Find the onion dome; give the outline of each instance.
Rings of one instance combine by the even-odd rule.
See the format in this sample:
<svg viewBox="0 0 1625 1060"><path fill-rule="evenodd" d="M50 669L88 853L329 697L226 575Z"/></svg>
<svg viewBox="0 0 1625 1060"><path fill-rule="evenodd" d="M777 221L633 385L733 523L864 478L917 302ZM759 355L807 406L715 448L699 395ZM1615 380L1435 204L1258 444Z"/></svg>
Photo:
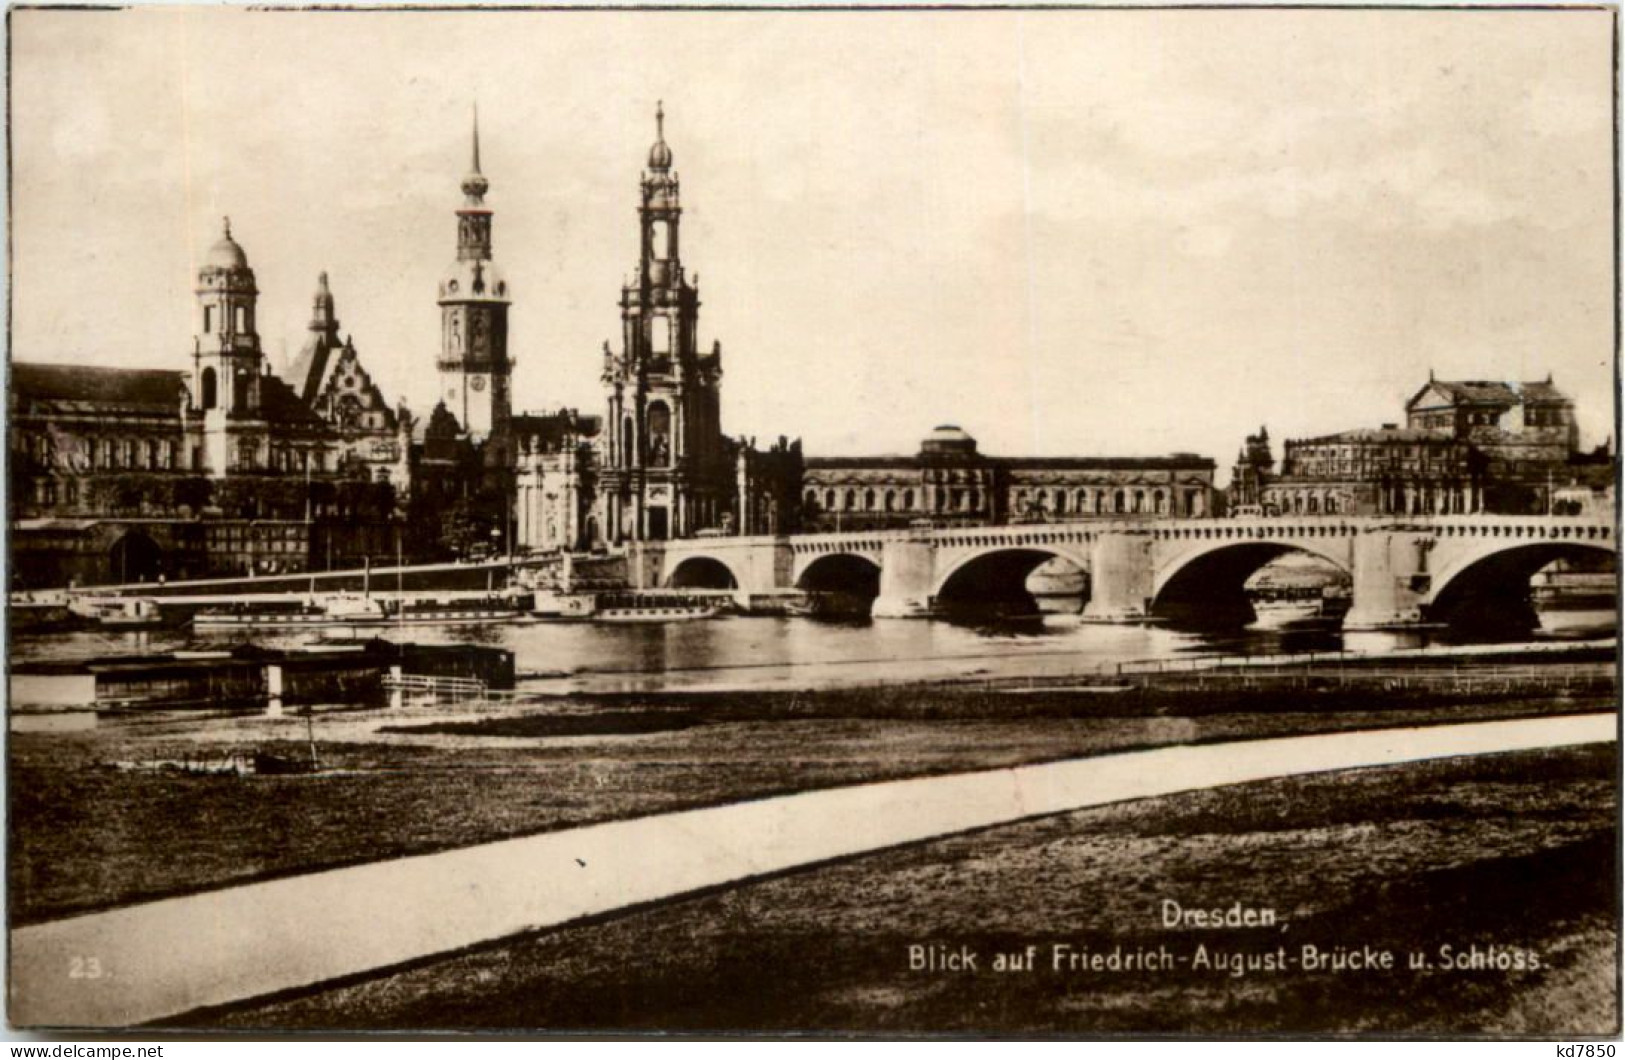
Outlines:
<svg viewBox="0 0 1625 1060"><path fill-rule="evenodd" d="M666 171L671 167L673 158L671 150L664 140L663 133L663 104L657 101L657 140L650 150L648 161L649 169L657 171Z"/></svg>

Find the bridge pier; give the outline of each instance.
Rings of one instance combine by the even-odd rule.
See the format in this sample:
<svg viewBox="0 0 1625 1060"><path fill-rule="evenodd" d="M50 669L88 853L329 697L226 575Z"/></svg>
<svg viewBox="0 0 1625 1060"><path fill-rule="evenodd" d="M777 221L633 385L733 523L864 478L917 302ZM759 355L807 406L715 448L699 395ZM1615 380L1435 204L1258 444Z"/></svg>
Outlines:
<svg viewBox="0 0 1625 1060"><path fill-rule="evenodd" d="M1428 570L1428 555L1437 540L1431 533L1402 531L1396 528L1381 528L1375 531L1358 534L1353 543L1352 596L1350 609L1343 621L1344 630L1369 630L1421 624L1424 618L1422 603L1430 588L1431 575Z"/></svg>
<svg viewBox="0 0 1625 1060"><path fill-rule="evenodd" d="M888 540L883 547L879 595L872 603L871 616L877 618L913 618L930 617L932 610L931 592L935 570L934 550L930 540Z"/></svg>
<svg viewBox="0 0 1625 1060"><path fill-rule="evenodd" d="M1091 596L1083 612L1083 621L1110 623L1131 623L1148 619L1154 592L1154 575L1151 551L1154 539L1147 533L1102 533L1095 540L1091 549Z"/></svg>

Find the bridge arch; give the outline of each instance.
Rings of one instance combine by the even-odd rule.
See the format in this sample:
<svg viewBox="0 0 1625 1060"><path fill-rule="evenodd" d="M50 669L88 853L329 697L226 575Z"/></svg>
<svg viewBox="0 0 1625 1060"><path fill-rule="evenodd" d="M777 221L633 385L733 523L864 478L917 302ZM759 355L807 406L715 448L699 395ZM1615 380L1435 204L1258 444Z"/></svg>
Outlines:
<svg viewBox="0 0 1625 1060"><path fill-rule="evenodd" d="M692 555L684 558L674 567L667 581L667 588L737 590L743 583L732 566L722 559L708 555Z"/></svg>
<svg viewBox="0 0 1625 1060"><path fill-rule="evenodd" d="M1173 619L1197 619L1207 622L1243 624L1254 617L1245 586L1253 574L1272 561L1293 553L1312 556L1327 563L1346 576L1352 576L1350 556L1323 546L1331 540L1313 540L1225 537L1203 540L1202 546L1173 557L1159 566L1153 577L1151 613Z"/></svg>
<svg viewBox="0 0 1625 1060"><path fill-rule="evenodd" d="M880 563L870 556L854 552L832 552L812 557L797 571L794 583L796 588L808 592L841 594L849 597L871 601L879 595L881 571Z"/></svg>
<svg viewBox="0 0 1625 1060"><path fill-rule="evenodd" d="M1582 537L1569 538L1525 539L1492 538L1489 547L1477 549L1442 563L1422 601L1426 619L1458 626L1490 626L1529 630L1540 624L1531 601L1530 580L1542 569L1558 560L1588 561L1603 555L1617 561L1617 551L1612 542Z"/></svg>
<svg viewBox="0 0 1625 1060"><path fill-rule="evenodd" d="M1036 613L1040 606L1026 584L1029 578L1039 567L1058 559L1080 574L1080 592L1087 575L1089 561L1086 555L1050 544L1028 544L1022 543L981 548L956 558L941 569L932 587L931 598L934 605L949 608L972 605L1000 608Z"/></svg>

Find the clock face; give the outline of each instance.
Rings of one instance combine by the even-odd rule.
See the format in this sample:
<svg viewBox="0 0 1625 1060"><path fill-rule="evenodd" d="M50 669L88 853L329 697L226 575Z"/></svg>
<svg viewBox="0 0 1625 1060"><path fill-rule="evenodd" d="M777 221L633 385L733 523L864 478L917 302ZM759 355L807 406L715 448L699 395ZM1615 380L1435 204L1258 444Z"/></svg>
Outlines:
<svg viewBox="0 0 1625 1060"><path fill-rule="evenodd" d="M483 377L476 376L471 379L469 384L472 390L479 392L485 388L485 381Z"/></svg>

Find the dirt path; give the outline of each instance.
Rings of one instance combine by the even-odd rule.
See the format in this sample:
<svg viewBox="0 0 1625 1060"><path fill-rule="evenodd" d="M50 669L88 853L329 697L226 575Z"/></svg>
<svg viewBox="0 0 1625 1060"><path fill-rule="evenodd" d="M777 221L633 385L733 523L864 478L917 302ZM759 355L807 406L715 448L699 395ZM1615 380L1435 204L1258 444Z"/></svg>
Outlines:
<svg viewBox="0 0 1625 1060"><path fill-rule="evenodd" d="M11 932L11 1021L18 1026L100 1027L129 1025L361 973L688 892L934 837L1112 802L1276 777L1438 758L1613 741L1618 716L1606 713L1175 747L1021 767L841 788L608 823L193 895L36 925Z"/></svg>

